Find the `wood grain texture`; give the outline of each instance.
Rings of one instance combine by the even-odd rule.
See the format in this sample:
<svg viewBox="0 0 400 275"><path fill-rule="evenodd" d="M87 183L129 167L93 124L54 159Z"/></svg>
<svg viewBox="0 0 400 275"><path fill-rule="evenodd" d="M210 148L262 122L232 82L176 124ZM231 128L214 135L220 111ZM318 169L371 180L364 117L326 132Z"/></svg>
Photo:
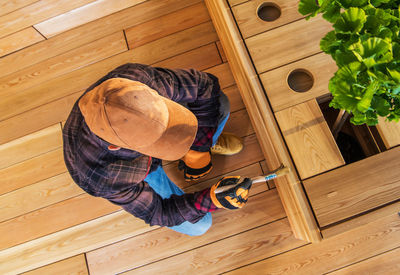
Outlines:
<svg viewBox="0 0 400 275"><path fill-rule="evenodd" d="M27 28L0 39L0 57L4 56L36 43L44 40L44 37L33 28L29 27L30 28Z"/></svg>
<svg viewBox="0 0 400 275"><path fill-rule="evenodd" d="M263 0L253 0L247 2L240 5L234 6L232 9L235 19L244 38L247 38L254 35L270 30L297 20L303 17L298 11L299 0L279 0L273 1L274 5L278 6L281 13L279 18L273 21L265 21L260 18L257 14L258 10L261 5L267 2Z"/></svg>
<svg viewBox="0 0 400 275"><path fill-rule="evenodd" d="M166 274L214 274L224 272L253 262L268 257L278 254L305 244L305 242L295 239L286 218L245 232L193 250L129 271L122 274L157 274L161 273Z"/></svg>
<svg viewBox="0 0 400 275"><path fill-rule="evenodd" d="M48 235L5 250L0 251L0 261L3 262L7 261L7 265L0 265L0 273L5 274L9 273L13 274L28 271L67 258L117 242L154 229L157 227L150 227L141 220L133 217L125 211L119 211L112 214Z"/></svg>
<svg viewBox="0 0 400 275"><path fill-rule="evenodd" d="M398 260L400 257L400 247L389 252L370 258L358 263L351 265L347 267L331 273L329 274L338 275L343 275L348 274L346 275L354 274L352 275L361 274L391 275L400 274L400 264Z"/></svg>
<svg viewBox="0 0 400 275"><path fill-rule="evenodd" d="M216 44L218 48L219 53L224 63L228 61L224 52L222 45L220 41L217 41Z"/></svg>
<svg viewBox="0 0 400 275"><path fill-rule="evenodd" d="M266 223L271 222L283 218L285 214L276 191L266 192L252 197L243 209L236 211L219 210L213 214L213 225L205 235L193 237L178 233L166 228L162 228L151 232L87 253L87 257L90 273L95 274L113 274L121 272L157 261L167 257L191 250L196 248L262 225ZM152 274L167 272L162 269Z"/></svg>
<svg viewBox="0 0 400 275"><path fill-rule="evenodd" d="M236 84L235 80L231 71L229 63L224 63L222 64L206 70L204 71L214 75L218 78L220 86L222 89Z"/></svg>
<svg viewBox="0 0 400 275"><path fill-rule="evenodd" d="M89 274L87 268L85 256L84 253L76 256L66 259L56 263L39 268L22 274L27 275L32 275L53 274L57 274L80 275L85 275Z"/></svg>
<svg viewBox="0 0 400 275"><path fill-rule="evenodd" d="M0 169L4 168L29 159L34 157L48 152L58 148L62 146L62 137L61 128L59 124L54 125L49 127L31 134L25 136L7 143L0 145Z"/></svg>
<svg viewBox="0 0 400 275"><path fill-rule="evenodd" d="M137 48L133 51L127 51L104 60L49 80L42 85L36 86L20 92L17 95L3 99L0 103L0 120L23 112L34 108L46 103L85 89L100 78L113 69L122 64L129 62L134 62L146 64L153 64L160 61L193 49L199 47L209 44L218 40L217 34L215 32L211 21L186 30L171 35ZM6 106L15 106L12 110ZM63 85L68 82L70 85Z"/></svg>
<svg viewBox="0 0 400 275"><path fill-rule="evenodd" d="M230 5L230 6L234 6L248 1L250 0L228 0L228 1Z"/></svg>
<svg viewBox="0 0 400 275"><path fill-rule="evenodd" d="M0 206L2 210L0 214L0 221L2 221L13 218L38 209L78 195L83 193L84 191L75 184L69 174L70 173L64 173L42 181L19 189L12 192L7 193L0 196Z"/></svg>
<svg viewBox="0 0 400 275"><path fill-rule="evenodd" d="M119 206L114 205L102 198L93 197L87 194L84 194L62 201L20 216L0 223L0 233L8 236L0 240L0 250L24 243L77 225L106 215L121 209Z"/></svg>
<svg viewBox="0 0 400 275"><path fill-rule="evenodd" d="M62 147L49 152L16 164L0 170L0 195L29 185L38 182L65 172L67 169L64 163Z"/></svg>
<svg viewBox="0 0 400 275"><path fill-rule="evenodd" d="M379 117L379 124L376 126L378 130L380 135L382 138L385 145L388 149L396 146L400 144L400 123L386 121L385 118Z"/></svg>
<svg viewBox="0 0 400 275"><path fill-rule="evenodd" d="M400 208L400 201L398 201L385 206L370 212L364 213L361 215L348 220L344 222L327 227L321 230L321 232L324 238L329 238L333 236L337 235L361 226L366 225L384 217L392 215L394 213L399 212Z"/></svg>
<svg viewBox="0 0 400 275"><path fill-rule="evenodd" d="M16 10L24 7L31 4L40 1L38 0L8 0L6 1L1 1L0 4L0 16L2 16L6 14Z"/></svg>
<svg viewBox="0 0 400 275"><path fill-rule="evenodd" d="M94 1L94 0L43 0L32 3L32 4L4 15L0 17L0 24L2 27L0 30L0 37L3 37L20 30L33 25L41 21L54 16L61 14L70 10L81 6Z"/></svg>
<svg viewBox="0 0 400 275"><path fill-rule="evenodd" d="M246 110L247 109L244 109L231 113L229 118L225 126L224 131L228 132L233 133L239 137L243 137L251 135L255 133L253 127L252 127L250 119Z"/></svg>
<svg viewBox="0 0 400 275"><path fill-rule="evenodd" d="M332 28L330 23L325 20L320 16L318 16L307 21L303 19L249 38L245 40L247 46L255 66L258 73L261 73L300 59L313 55L321 51L319 44L320 39L324 37ZM285 36L285 40L281 38Z"/></svg>
<svg viewBox="0 0 400 275"><path fill-rule="evenodd" d="M223 89L223 92L228 96L230 103L231 108L231 112L234 112L241 109L245 108L245 106L242 99L240 95L240 92L237 85L235 85Z"/></svg>
<svg viewBox="0 0 400 275"><path fill-rule="evenodd" d="M308 245L286 253L273 257L234 271L226 274L257 274L261 269L264 273L271 274L323 274L348 265L360 259L365 259L398 247L400 244L400 220L397 213L393 213L392 215L375 221L374 223L367 226L360 227L356 229L326 240L320 243Z"/></svg>
<svg viewBox="0 0 400 275"><path fill-rule="evenodd" d="M199 24L204 23L210 20L207 10L203 2L195 5L177 11L160 17L139 25L134 26L125 30L126 38L130 49L132 49L145 44L182 30L193 27Z"/></svg>
<svg viewBox="0 0 400 275"><path fill-rule="evenodd" d="M308 180L304 181L304 185L314 211L321 227L328 225L333 223L353 216L399 199L400 197L400 163L397 161L400 155L400 147L395 148L362 160L318 176Z"/></svg>
<svg viewBox="0 0 400 275"><path fill-rule="evenodd" d="M23 113L2 121L0 121L0 132L2 133L0 137L0 144L5 143L37 131L55 124L61 121L65 121L67 118L75 102L84 91L80 91L40 106Z"/></svg>
<svg viewBox="0 0 400 275"><path fill-rule="evenodd" d="M171 12L199 2L202 0L149 0L139 5L123 10L119 12L78 27L39 43L13 54L0 59L0 76L10 74L27 67L76 48L102 38L129 27L146 22L159 16L161 10L167 10Z"/></svg>
<svg viewBox="0 0 400 275"><path fill-rule="evenodd" d="M45 82L49 80L78 69L81 67L86 66L122 52L127 51L127 48L124 36L121 31L86 45L50 59L17 72L0 78L1 85L0 86L0 95L10 99L16 94L29 88Z"/></svg>
<svg viewBox="0 0 400 275"><path fill-rule="evenodd" d="M70 11L51 18L34 25L35 28L43 35L47 38L49 38L73 28L87 23L106 16L119 11L136 5L147 0L115 0L111 1L105 0L97 0L86 5L82 6Z"/></svg>
<svg viewBox="0 0 400 275"><path fill-rule="evenodd" d="M276 117L293 158L301 178L304 179L324 172L345 164L341 154L319 107L315 99L307 102L288 108L279 112L275 113Z"/></svg>
<svg viewBox="0 0 400 275"><path fill-rule="evenodd" d="M223 47L244 102L259 140L269 170L273 170L279 167L282 163L288 167L293 168L293 164L291 160L270 107L243 42L240 34L237 28L229 8L226 2L221 0L206 0L206 4L209 10L210 14L220 38L221 43ZM290 223L296 237L304 240L313 241L317 241L321 240L321 236L302 187L299 183L296 175L292 172L288 177L284 177L277 180L279 193Z"/></svg>
<svg viewBox="0 0 400 275"><path fill-rule="evenodd" d="M320 53L311 57L307 58L301 60L267 72L260 75L260 78L264 87L274 112L276 112L301 103L329 94L328 85L330 79L338 69L332 58L324 53ZM303 92L296 92L289 87L288 80L289 74L295 70L299 70L299 69L308 71L312 75L314 83L310 90Z"/></svg>

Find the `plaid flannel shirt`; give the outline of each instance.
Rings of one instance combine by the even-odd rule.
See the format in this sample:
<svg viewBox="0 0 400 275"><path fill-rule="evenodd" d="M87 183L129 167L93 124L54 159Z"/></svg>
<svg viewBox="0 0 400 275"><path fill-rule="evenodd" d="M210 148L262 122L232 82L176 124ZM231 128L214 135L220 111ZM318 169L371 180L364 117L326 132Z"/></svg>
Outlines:
<svg viewBox="0 0 400 275"><path fill-rule="evenodd" d="M144 180L148 173L152 172L161 164L161 160L149 157L134 151L122 148L116 151L108 150L109 143L100 138L90 131L84 120L78 105L79 98L73 108L63 130L64 150L64 157L66 165L74 181L84 190L91 195L105 198L115 204L120 205L123 209L151 225L170 226L178 225L185 221L194 223L201 219L206 213L217 209L210 199L209 189L198 192L180 196L174 195L167 199L162 199ZM155 90L161 95L185 106L194 113L198 120L198 131L191 149L199 151L208 151L211 146L211 139L216 128L219 111L219 95L220 89L217 78L213 75L195 70L173 70L152 67L145 65L129 63L121 66L112 71L88 88L86 93L108 79L117 77L126 78L143 83Z"/></svg>

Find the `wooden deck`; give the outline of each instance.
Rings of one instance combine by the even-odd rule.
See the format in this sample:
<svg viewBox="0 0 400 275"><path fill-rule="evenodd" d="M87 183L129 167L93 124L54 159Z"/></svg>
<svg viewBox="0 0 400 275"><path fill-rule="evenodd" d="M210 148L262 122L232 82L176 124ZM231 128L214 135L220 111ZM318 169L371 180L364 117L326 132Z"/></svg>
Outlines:
<svg viewBox="0 0 400 275"><path fill-rule="evenodd" d="M207 10L202 0L15 0L0 2L0 236L0 274L124 274L327 274L398 274L400 270L399 258L400 254L400 203L394 204L377 218L373 216L362 226L335 236L316 244L309 244L294 237L274 184L257 184L252 188L249 202L244 209L236 211L219 210L213 214L213 226L204 236L190 237L165 228L150 227L105 200L87 195L72 180L66 170L62 155L62 127L74 102L87 87L113 68L128 62L136 62L171 68L194 68L212 73L219 77L222 88L231 100L232 111L227 130L243 137L245 148L240 154L229 157L214 156L214 170L207 178L195 184L189 184L183 180L175 162L165 163L165 169L170 177L187 192L200 190L211 185L222 175L256 176L267 172L265 159ZM229 0L232 6L253 2L240 0ZM276 104L277 111L289 106L287 102ZM277 1L292 6L298 1ZM255 30L249 22L249 35Z"/></svg>

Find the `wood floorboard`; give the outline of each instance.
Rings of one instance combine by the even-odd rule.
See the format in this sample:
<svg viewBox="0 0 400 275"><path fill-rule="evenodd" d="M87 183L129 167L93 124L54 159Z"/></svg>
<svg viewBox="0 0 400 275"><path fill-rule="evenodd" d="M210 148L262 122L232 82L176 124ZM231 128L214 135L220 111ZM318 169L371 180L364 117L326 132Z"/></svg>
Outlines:
<svg viewBox="0 0 400 275"><path fill-rule="evenodd" d="M253 177L268 172L266 162L223 49L203 0L12 0L0 2L0 125L0 270L0 274L113 274L126 272L126 274L215 274L225 272L237 274L253 273L302 274L321 274L328 271L337 274L354 274L372 271L383 274L398 273L399 242L400 220L392 211L395 207L385 208L385 216L377 220L373 215L359 221L362 227L340 234L340 228L335 231L332 238L319 244L307 244L294 238L273 181L252 186L248 203L243 209L234 211L220 210L213 213L213 225L204 236L190 237L165 228L151 227L108 201L88 195L73 182L63 161L62 126L77 98L94 82L111 70L127 62L137 62L161 67L189 69L193 68L213 74L219 78L221 88L227 95L231 104L231 116L225 129L242 137L244 142L244 150L235 156L213 156L213 170L207 177L195 182L185 182L175 162L165 162L164 167L169 177L187 193L207 189L223 176L234 175ZM289 57L258 64L261 71L283 64ZM255 1L239 0L228 0L238 9ZM253 36L249 41L260 45ZM283 48L291 46L282 40ZM275 56L280 56L278 49L274 49ZM311 47L308 52L318 50Z"/></svg>

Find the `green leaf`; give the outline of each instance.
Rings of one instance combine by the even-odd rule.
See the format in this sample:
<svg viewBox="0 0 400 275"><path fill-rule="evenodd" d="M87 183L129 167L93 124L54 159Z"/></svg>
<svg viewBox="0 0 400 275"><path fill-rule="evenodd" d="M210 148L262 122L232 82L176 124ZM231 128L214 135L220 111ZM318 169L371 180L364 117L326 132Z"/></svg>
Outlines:
<svg viewBox="0 0 400 275"><path fill-rule="evenodd" d="M375 38L370 38L365 41L356 43L351 46L350 49L353 52L360 62L363 62L369 69L377 64L390 62L393 58L391 50L391 44L380 38L373 37Z"/></svg>
<svg viewBox="0 0 400 275"><path fill-rule="evenodd" d="M333 55L334 59L339 67L341 67L353 62L358 62L358 60L355 55L351 52L346 51L346 52L341 51L337 50Z"/></svg>
<svg viewBox="0 0 400 275"><path fill-rule="evenodd" d="M299 4L298 9L299 13L303 15L315 16L319 10L319 6L317 4L315 0L301 0Z"/></svg>
<svg viewBox="0 0 400 275"><path fill-rule="evenodd" d="M366 22L366 17L365 12L361 9L352 7L347 10L343 13L341 15L333 26L336 30L336 31L346 33L359 33L363 27L365 22Z"/></svg>
<svg viewBox="0 0 400 275"><path fill-rule="evenodd" d="M344 8L357 7L361 7L367 4L368 2L368 0L338 0L338 1Z"/></svg>
<svg viewBox="0 0 400 275"><path fill-rule="evenodd" d="M338 47L341 45L341 41L337 39L336 34L335 36L335 31L331 31L327 33L324 38L322 38L320 42L320 46L321 50L327 53L332 53L332 48L337 47Z"/></svg>
<svg viewBox="0 0 400 275"><path fill-rule="evenodd" d="M372 99L379 87L379 83L377 82L372 82L367 88L363 96L357 105L357 110L361 112L365 112L369 109L371 105Z"/></svg>
<svg viewBox="0 0 400 275"><path fill-rule="evenodd" d="M392 78L398 83L400 83L400 72L396 70L390 70L388 67L387 70Z"/></svg>
<svg viewBox="0 0 400 275"><path fill-rule="evenodd" d="M380 116L384 117L388 115L389 115L391 106L389 102L385 99L381 97L377 96L375 96L372 101L371 103L371 107L376 110L377 114Z"/></svg>
<svg viewBox="0 0 400 275"><path fill-rule="evenodd" d="M335 2L334 2L326 8L323 12L323 18L327 20L328 22L335 23L340 16L340 11L341 7ZM322 11L322 8L321 9Z"/></svg>
<svg viewBox="0 0 400 275"><path fill-rule="evenodd" d="M357 77L361 70L362 66L363 65L359 62L353 62L349 64L338 69L337 73L336 71L336 76L340 79L350 84L351 83L356 83L357 81Z"/></svg>

